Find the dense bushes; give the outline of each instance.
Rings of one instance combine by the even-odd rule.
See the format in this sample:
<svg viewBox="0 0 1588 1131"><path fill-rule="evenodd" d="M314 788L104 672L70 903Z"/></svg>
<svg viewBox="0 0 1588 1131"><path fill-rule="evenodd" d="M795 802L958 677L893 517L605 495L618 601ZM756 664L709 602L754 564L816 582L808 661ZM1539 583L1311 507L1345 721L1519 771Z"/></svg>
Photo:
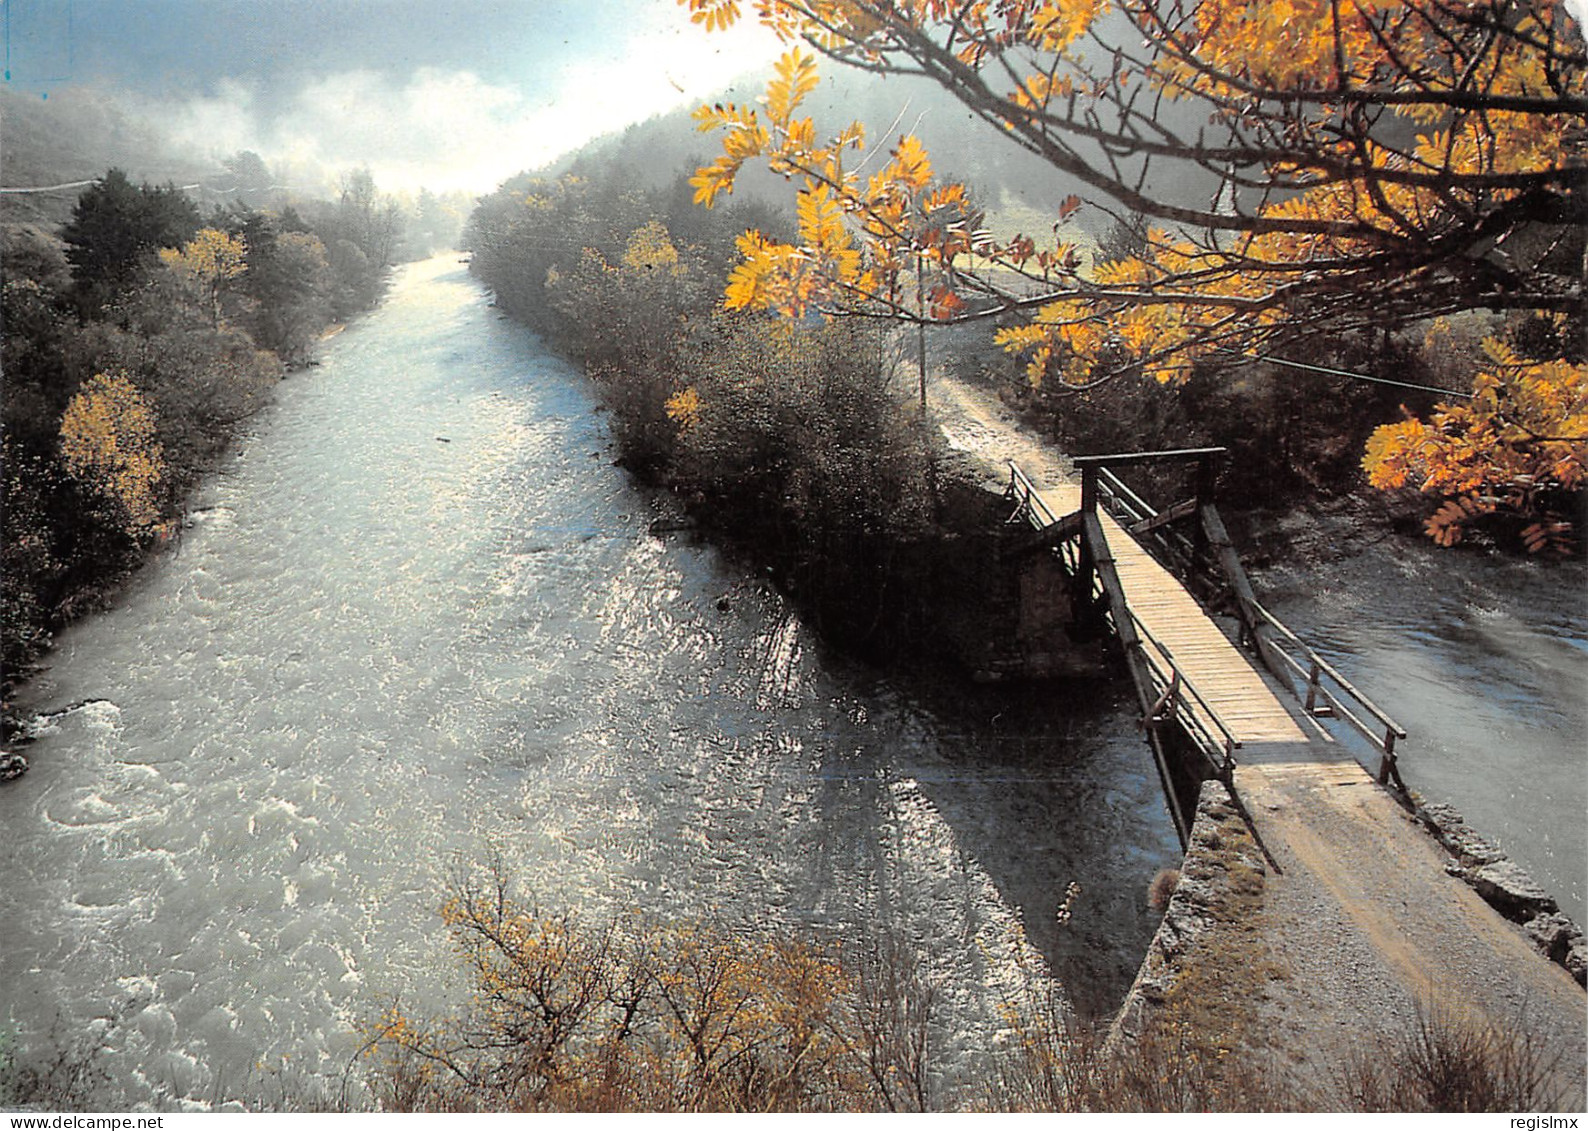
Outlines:
<svg viewBox="0 0 1588 1131"><path fill-rule="evenodd" d="M475 271L492 289L499 304L584 365L610 409L624 464L651 481L667 485L706 524L724 533L771 568L830 637L875 650L920 634L934 572L930 553L911 553L933 539L931 451L918 413L890 383L891 363L880 331L854 322L787 322L766 316L731 316L721 311L721 293L737 236L747 227L776 228L779 218L750 210L707 213L692 204L685 179L653 193L617 188L637 179L615 167L585 167L552 182L519 177L482 202L465 231Z"/></svg>
<svg viewBox="0 0 1588 1131"><path fill-rule="evenodd" d="M439 1020L412 1016L393 1006L369 1026L364 1075L376 1108L386 1111L1174 1111L1504 1111L1557 1109L1555 1064L1525 1026L1481 1028L1424 1011L1408 1029L1362 1047L1323 1076L1311 1089L1300 1085L1295 1066L1229 1031L1202 1003L1183 1009L1186 994L1172 992L1168 1008L1134 1040L1105 1040L1079 1023L1044 976L1031 969L1012 980L972 1080L952 1085L941 1038L944 1019L922 958L908 947L880 941L828 945L789 933L715 923L659 923L634 915L610 921L545 909L519 898L499 866L459 877L442 912L465 977L467 1004Z"/></svg>
<svg viewBox="0 0 1588 1131"><path fill-rule="evenodd" d="M934 536L931 494L932 451L918 416L883 380L888 364L877 330L848 321L813 327L723 316L714 335L685 352L689 384L668 406L677 433L672 465L673 479L727 529L751 532L796 594L810 597L813 615L829 635L863 644L916 635L933 574L917 556Z"/></svg>
<svg viewBox="0 0 1588 1131"><path fill-rule="evenodd" d="M289 207L274 215L240 207L205 218L178 189L135 185L115 169L84 191L59 238L33 225L6 228L0 308L5 327L3 576L0 580L1 657L6 692L46 645L51 631L94 602L150 548L175 536L187 494L261 405L286 366L303 364L328 323L376 301L395 237L375 201L359 198L311 208L313 224ZM373 256L352 241L361 232L371 238Z"/></svg>
<svg viewBox="0 0 1588 1131"><path fill-rule="evenodd" d="M1080 393L1025 388L1019 396L1067 452L1081 454L1223 445L1230 451L1221 468L1220 496L1235 510L1290 507L1299 502L1330 499L1360 488L1364 481L1359 465L1364 444L1374 428L1395 413L1400 402L1426 403L1430 397L1325 374L1300 375L1271 365L1254 365L1198 368L1181 385L1167 386L1140 379L1123 379ZM1143 483L1148 495L1165 505L1175 500L1152 489L1172 486ZM1138 469L1134 474L1145 481L1151 473Z"/></svg>

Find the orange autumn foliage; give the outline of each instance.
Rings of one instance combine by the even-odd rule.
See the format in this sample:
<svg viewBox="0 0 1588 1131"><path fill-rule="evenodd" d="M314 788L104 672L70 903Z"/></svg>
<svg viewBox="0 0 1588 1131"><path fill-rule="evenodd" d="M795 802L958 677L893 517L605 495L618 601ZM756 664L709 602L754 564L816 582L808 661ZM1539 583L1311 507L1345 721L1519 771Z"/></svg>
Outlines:
<svg viewBox="0 0 1588 1131"><path fill-rule="evenodd" d="M799 107L818 82L813 55L796 45L779 63L761 105L701 107L698 127L723 134L722 154L695 175L696 199L707 206L729 191L745 161L758 160L796 183L801 232L788 245L748 232L726 296L729 306L802 313L811 309L925 323L1003 317L997 341L1024 360L1030 381L1083 389L1127 373L1176 382L1198 364L1237 354L1330 347L1344 336L1389 333L1467 309L1566 319L1565 342L1582 338L1584 139L1588 137L1588 58L1580 30L1560 0L1024 0L757 0L755 18L822 55L880 73L920 73L949 89L976 118L1047 161L1078 192L1063 200L1056 222L1084 206L1139 221L1141 248L1095 267L1056 233L996 238L965 185L940 180L916 137L889 139L890 161L880 170L858 122L826 135ZM707 28L731 25L743 12L733 0L678 0ZM1490 480L1510 474L1509 446L1534 443L1510 427L1492 429ZM1151 186L1193 185L1196 195Z"/></svg>
<svg viewBox="0 0 1588 1131"><path fill-rule="evenodd" d="M1488 363L1474 381L1471 400L1439 406L1427 421L1411 418L1378 428L1369 440L1363 462L1372 486L1387 490L1410 488L1447 499L1425 523L1429 536L1443 546L1456 544L1473 521L1500 511L1522 515L1528 522L1519 535L1529 552L1566 551L1572 547L1572 528L1555 504L1566 495L1588 485L1588 365L1526 359L1492 338L1484 346Z"/></svg>

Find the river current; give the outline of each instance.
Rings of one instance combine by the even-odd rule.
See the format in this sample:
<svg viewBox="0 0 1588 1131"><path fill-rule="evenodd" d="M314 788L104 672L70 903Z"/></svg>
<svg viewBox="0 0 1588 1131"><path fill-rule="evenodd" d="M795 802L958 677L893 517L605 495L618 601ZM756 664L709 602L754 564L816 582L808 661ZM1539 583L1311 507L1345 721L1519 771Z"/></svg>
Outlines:
<svg viewBox="0 0 1588 1131"><path fill-rule="evenodd" d="M1588 574L1581 565L1483 557L1402 541L1295 575L1280 569L1264 580L1274 586L1269 604L1409 732L1398 763L1408 786L1429 801L1453 804L1469 825L1520 864L1579 926L1588 923L1584 886L1588 879ZM1376 754L1359 747L1364 764L1377 768Z"/></svg>
<svg viewBox="0 0 1588 1131"><path fill-rule="evenodd" d="M458 262L443 258L403 268L384 306L327 345L322 365L285 381L274 406L202 495L180 545L147 568L115 608L64 631L45 671L20 692L21 709L40 715L30 774L0 791L5 877L0 886L0 1015L25 1053L90 1040L117 1105L229 1106L335 1089L360 1043L359 1027L395 997L414 1013L438 1012L458 990L438 909L453 871L496 854L544 907L728 922L742 929L803 931L837 943L885 937L919 949L939 988L943 1098L972 1076L1029 972L1052 971L1081 1008L1104 1011L1121 997L1155 924L1144 891L1178 853L1144 743L1115 692L1086 688L1084 704L1027 710L993 693L945 709L824 653L770 587L685 536L652 534L653 506L610 462L602 422L579 375L498 314ZM1068 923L1054 918L1072 880L1083 887Z"/></svg>

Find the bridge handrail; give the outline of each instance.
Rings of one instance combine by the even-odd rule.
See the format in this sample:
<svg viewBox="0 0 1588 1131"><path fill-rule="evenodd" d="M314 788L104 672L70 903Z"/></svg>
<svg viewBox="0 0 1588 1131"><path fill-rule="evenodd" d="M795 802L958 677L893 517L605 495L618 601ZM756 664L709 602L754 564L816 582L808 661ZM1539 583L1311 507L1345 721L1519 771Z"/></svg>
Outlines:
<svg viewBox="0 0 1588 1131"><path fill-rule="evenodd" d="M1107 467L1098 467L1097 474L1099 491L1133 524L1158 518L1160 513ZM1167 552L1180 554L1189 568L1197 568L1195 547L1191 540L1178 532L1166 527L1162 527L1149 533Z"/></svg>
<svg viewBox="0 0 1588 1131"><path fill-rule="evenodd" d="M1305 658L1305 664L1291 655L1276 641L1270 651L1306 682L1305 709L1312 717L1318 717L1317 702L1320 695L1328 707L1330 716L1342 718L1372 743L1383 755L1379 776L1381 782L1393 776L1399 784L1395 750L1396 741L1408 737L1404 729L1251 595L1237 590L1237 603L1249 610L1249 616L1270 626ZM1160 513L1118 477L1108 466L1141 462L1146 452L1120 457L1079 457L1076 464L1093 463L1098 493L1132 522L1154 519ZM1195 545L1179 533L1162 529L1151 532L1165 549L1182 555L1184 565L1193 571L1198 568ZM1203 457L1216 453L1202 450L1165 453L1167 458ZM1377 729L1348 705L1347 698L1378 723ZM1325 675L1338 686L1345 700L1320 682Z"/></svg>
<svg viewBox="0 0 1588 1131"><path fill-rule="evenodd" d="M1152 644L1162 657L1179 688L1187 691L1219 732L1218 736L1210 734L1200 718L1192 711L1179 712L1189 728L1199 732L1207 739L1210 746L1222 748L1226 770L1233 766L1235 750L1243 745L1212 705L1208 703L1185 672L1176 662L1170 649L1151 632L1132 609L1126 608L1140 638ZM1167 685L1170 681L1150 655L1145 657L1157 676Z"/></svg>
<svg viewBox="0 0 1588 1131"><path fill-rule="evenodd" d="M1011 477L1008 493L1011 498L1020 502L1033 526L1040 530L1058 521L1059 517L1053 513L1035 485L1013 460L1007 461L1010 467Z"/></svg>
<svg viewBox="0 0 1588 1131"><path fill-rule="evenodd" d="M1228 449L1222 446L1212 447L1111 453L1085 456L1073 456L1070 461L1078 468L1121 466L1198 459L1227 454Z"/></svg>
<svg viewBox="0 0 1588 1131"><path fill-rule="evenodd" d="M1143 499L1108 468L1098 468L1099 485L1108 488L1108 493L1124 504L1121 509L1126 511L1127 515L1135 521L1156 517L1158 512Z"/></svg>
<svg viewBox="0 0 1588 1131"><path fill-rule="evenodd" d="M1297 636L1293 631L1260 603L1255 600L1248 602L1252 611L1299 651L1309 661L1305 665L1281 649L1276 649L1277 654L1307 683L1306 708L1311 715L1316 707L1316 696L1321 694L1334 712L1345 719L1382 751L1386 759L1384 773L1388 773L1393 765L1395 741L1407 738L1407 732L1382 709L1352 684L1331 664ZM1382 734L1361 718L1320 681L1326 675L1354 702L1381 725Z"/></svg>

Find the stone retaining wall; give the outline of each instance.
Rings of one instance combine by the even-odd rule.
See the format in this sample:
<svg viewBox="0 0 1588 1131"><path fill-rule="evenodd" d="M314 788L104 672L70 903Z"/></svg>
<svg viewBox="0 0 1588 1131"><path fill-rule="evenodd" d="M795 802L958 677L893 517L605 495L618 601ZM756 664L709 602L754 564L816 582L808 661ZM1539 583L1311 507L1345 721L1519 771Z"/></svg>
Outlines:
<svg viewBox="0 0 1588 1131"><path fill-rule="evenodd" d="M1114 1047L1136 1041L1164 1011L1171 989L1199 950L1209 949L1220 926L1229 924L1231 914L1260 896L1261 881L1267 870L1262 854L1224 785L1214 779L1203 783L1191 829L1188 847L1163 919L1148 948L1134 982L1111 1027L1107 1043Z"/></svg>
<svg viewBox="0 0 1588 1131"><path fill-rule="evenodd" d="M1163 1013L1173 986L1198 956L1214 961L1215 954L1197 955L1219 945L1213 935L1250 896L1251 876L1267 876L1263 858L1223 783L1207 780L1201 788L1186 855L1163 918L1108 1035L1108 1045L1115 1048L1136 1041ZM1567 969L1581 985L1588 973L1588 944L1582 932L1517 864L1465 824L1459 813L1448 805L1419 805L1415 817L1452 856L1445 871L1464 880L1505 917L1520 925L1538 951Z"/></svg>

